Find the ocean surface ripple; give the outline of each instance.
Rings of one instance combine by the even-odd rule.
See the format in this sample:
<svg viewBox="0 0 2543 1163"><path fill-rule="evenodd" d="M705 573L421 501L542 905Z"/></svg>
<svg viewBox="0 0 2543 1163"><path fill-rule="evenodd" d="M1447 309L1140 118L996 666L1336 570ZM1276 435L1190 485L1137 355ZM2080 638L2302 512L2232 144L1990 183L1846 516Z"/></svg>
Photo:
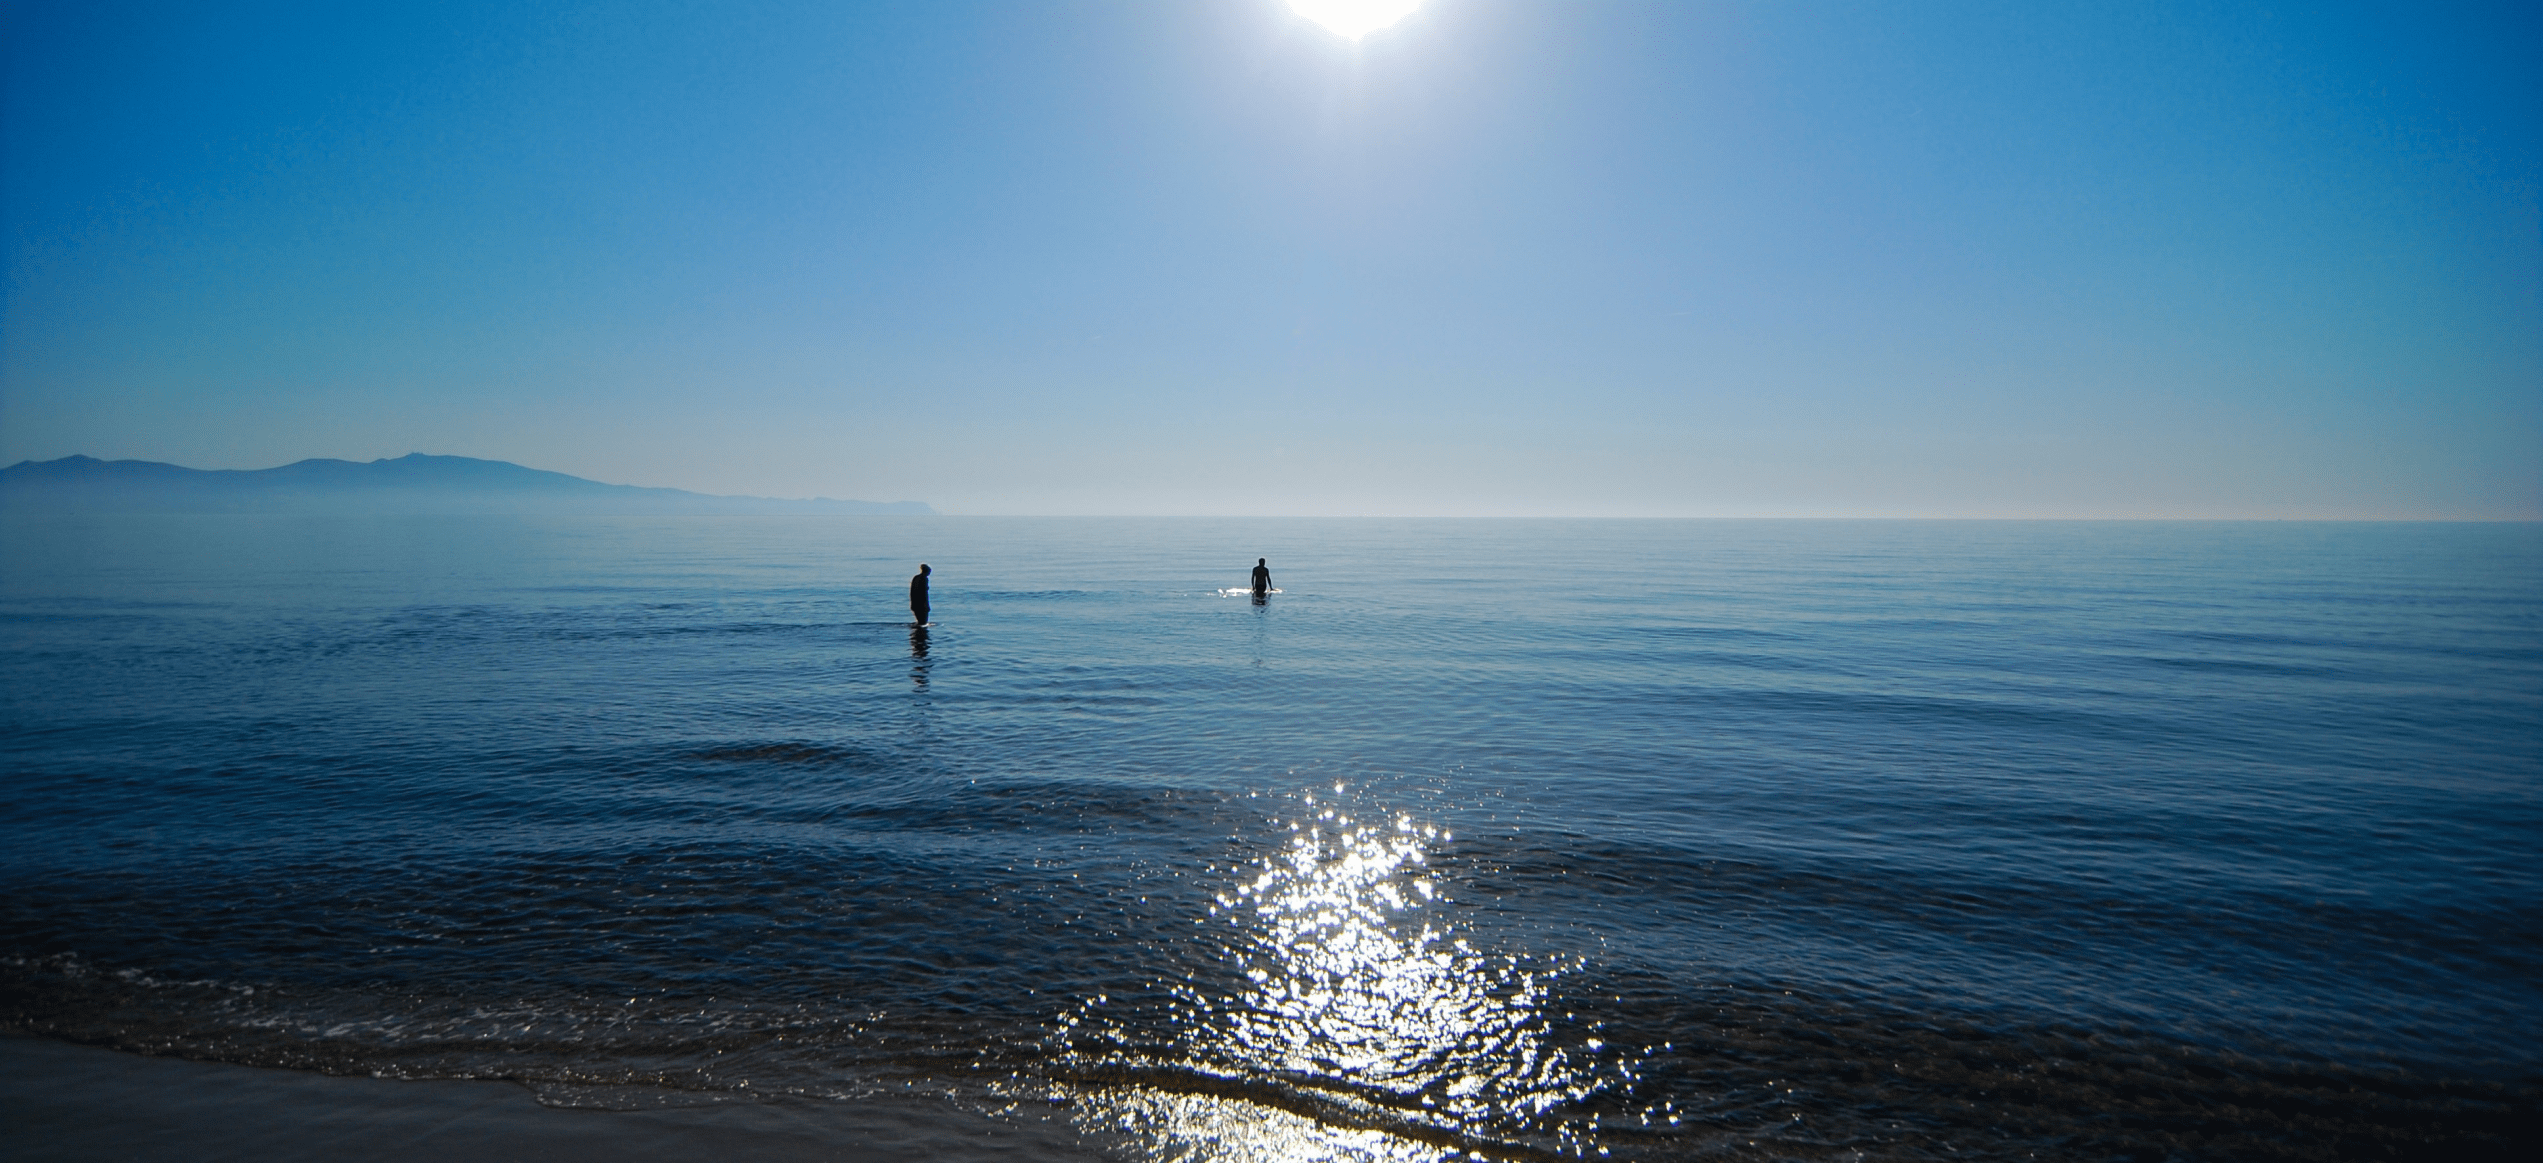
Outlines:
<svg viewBox="0 0 2543 1163"><path fill-rule="evenodd" d="M2508 1158L2523 1155L2543 1117L2543 529L2516 525L1839 522L1490 522L913 518L13 517L1 524L0 1025L140 1052L380 1076L517 1079L554 1105L615 1108L924 1090L975 1112L1066 1121L1092 1149L1131 1159ZM934 625L909 626L902 590L920 560L934 564ZM1264 604L1230 592L1262 555L1282 590Z"/></svg>

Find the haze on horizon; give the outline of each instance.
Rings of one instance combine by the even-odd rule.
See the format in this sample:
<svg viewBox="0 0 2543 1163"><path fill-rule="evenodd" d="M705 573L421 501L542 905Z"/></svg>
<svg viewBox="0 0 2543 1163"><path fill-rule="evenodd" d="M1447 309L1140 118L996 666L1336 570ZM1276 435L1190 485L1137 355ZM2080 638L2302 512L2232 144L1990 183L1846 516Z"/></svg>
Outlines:
<svg viewBox="0 0 2543 1163"><path fill-rule="evenodd" d="M2543 16L2525 5L2361 6L1643 3L1435 0L1355 42L1300 17L1285 1L946 3L619 5L17 4L6 10L0 464L77 454L229 469L431 452L712 494L926 500L946 513L2543 518Z"/></svg>

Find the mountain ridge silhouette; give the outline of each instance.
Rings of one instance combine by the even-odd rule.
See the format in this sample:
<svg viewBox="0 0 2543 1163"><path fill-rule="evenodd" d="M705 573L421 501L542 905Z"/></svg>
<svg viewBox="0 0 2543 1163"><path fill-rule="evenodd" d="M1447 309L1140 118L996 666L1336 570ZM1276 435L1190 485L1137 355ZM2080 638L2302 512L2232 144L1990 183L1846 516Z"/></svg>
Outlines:
<svg viewBox="0 0 2543 1163"><path fill-rule="evenodd" d="M202 470L151 460L104 460L79 454L48 461L25 460L0 470L0 509L22 511L262 512L267 511L430 512L562 512L637 515L794 513L933 514L927 503L711 495L677 489L611 484L503 461L414 453L364 462L318 457L258 470Z"/></svg>

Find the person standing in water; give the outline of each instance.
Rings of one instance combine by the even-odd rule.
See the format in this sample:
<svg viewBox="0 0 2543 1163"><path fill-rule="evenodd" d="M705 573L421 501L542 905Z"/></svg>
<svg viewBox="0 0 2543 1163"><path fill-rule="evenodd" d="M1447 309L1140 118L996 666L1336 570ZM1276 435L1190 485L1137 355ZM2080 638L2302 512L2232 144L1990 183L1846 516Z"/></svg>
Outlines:
<svg viewBox="0 0 2543 1163"><path fill-rule="evenodd" d="M1270 590L1270 572L1267 567L1267 559L1258 558L1258 562L1251 575L1251 590L1255 600L1260 601L1266 597Z"/></svg>
<svg viewBox="0 0 2543 1163"><path fill-rule="evenodd" d="M928 624L930 607L929 598L929 583L930 567L922 562L917 574L911 579L909 590L909 604L915 623L921 626Z"/></svg>

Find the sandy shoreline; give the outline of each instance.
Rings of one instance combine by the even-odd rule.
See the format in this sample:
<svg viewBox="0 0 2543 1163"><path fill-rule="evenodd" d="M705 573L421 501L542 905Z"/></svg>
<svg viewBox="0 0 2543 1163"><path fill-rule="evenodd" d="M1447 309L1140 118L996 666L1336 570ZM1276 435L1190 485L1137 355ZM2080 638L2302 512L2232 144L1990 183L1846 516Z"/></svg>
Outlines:
<svg viewBox="0 0 2543 1163"><path fill-rule="evenodd" d="M1097 1156L1056 1120L986 1118L932 1098L740 1103L629 1112L549 1108L514 1083L340 1078L304 1072L146 1057L36 1038L6 1036L0 1043L0 1158L11 1160L246 1160L301 1159L577 1161L726 1158L765 1160L1090 1159Z"/></svg>

